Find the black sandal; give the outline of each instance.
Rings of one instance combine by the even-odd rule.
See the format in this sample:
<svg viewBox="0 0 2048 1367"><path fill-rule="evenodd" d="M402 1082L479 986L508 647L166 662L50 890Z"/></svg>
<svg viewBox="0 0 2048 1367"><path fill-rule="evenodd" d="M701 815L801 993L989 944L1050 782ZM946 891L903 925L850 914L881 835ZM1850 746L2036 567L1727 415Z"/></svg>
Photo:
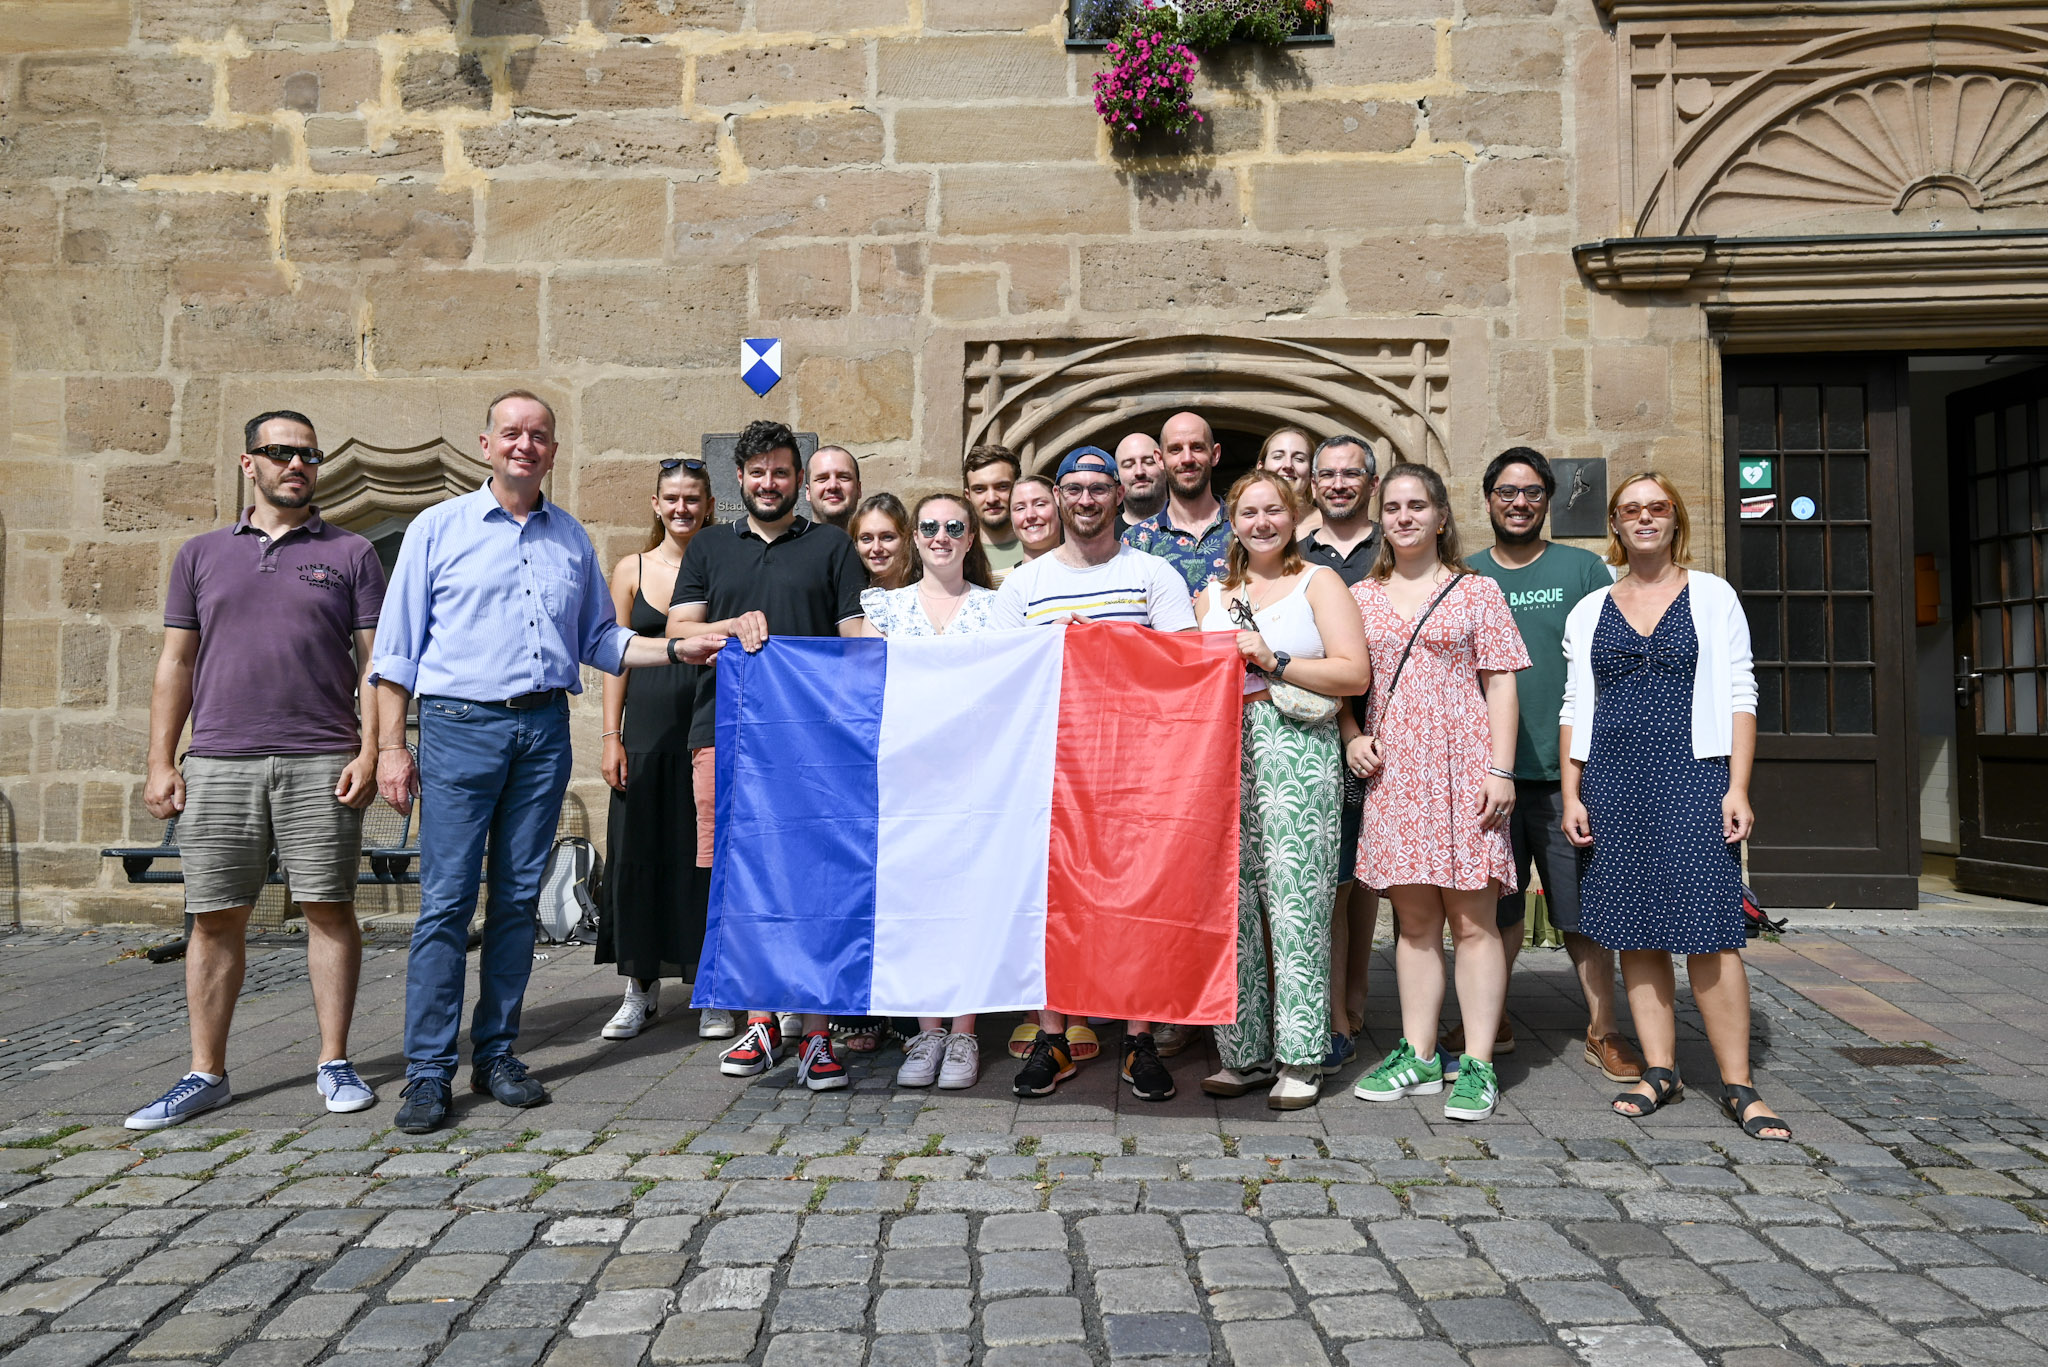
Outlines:
<svg viewBox="0 0 2048 1367"><path fill-rule="evenodd" d="M1616 1114L1631 1119L1645 1118L1668 1104L1674 1104L1683 1099L1683 1085L1672 1068L1646 1068L1639 1081L1652 1087L1652 1094L1647 1096L1632 1090L1619 1093L1610 1104ZM1621 1110L1624 1103L1640 1108L1633 1111Z"/></svg>
<svg viewBox="0 0 2048 1367"><path fill-rule="evenodd" d="M1765 1142L1790 1142L1792 1131L1790 1125L1781 1116L1762 1114L1754 1115L1745 1120L1742 1114L1753 1106L1762 1104L1762 1098L1755 1088L1743 1085L1725 1084L1718 1104L1725 1115L1740 1126L1749 1137ZM1763 1132L1772 1129L1785 1131L1782 1135L1767 1134Z"/></svg>

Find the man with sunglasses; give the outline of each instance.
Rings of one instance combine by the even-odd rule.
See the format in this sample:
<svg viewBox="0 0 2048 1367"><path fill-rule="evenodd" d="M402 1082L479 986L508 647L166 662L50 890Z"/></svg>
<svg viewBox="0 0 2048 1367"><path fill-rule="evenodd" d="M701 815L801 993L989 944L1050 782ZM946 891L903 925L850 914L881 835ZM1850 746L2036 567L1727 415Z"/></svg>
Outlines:
<svg viewBox="0 0 2048 1367"><path fill-rule="evenodd" d="M1017 567L998 589L993 616L997 628L1061 625L1071 621L1122 621L1173 632L1195 630L1192 601L1180 574L1164 560L1119 543L1114 520L1122 495L1116 458L1097 447L1084 446L1067 453L1054 478L1066 540L1060 546ZM1076 1071L1061 1013L1040 1012L1041 1028L1012 1088L1019 1097L1046 1096ZM1176 1088L1161 1058L1151 1022L1129 1021L1122 1074L1140 1100L1162 1102L1171 1099Z"/></svg>
<svg viewBox="0 0 2048 1367"><path fill-rule="evenodd" d="M806 497L815 519L849 533L851 519L862 498L862 484L856 457L843 446L830 445L818 447L806 465Z"/></svg>
<svg viewBox="0 0 2048 1367"><path fill-rule="evenodd" d="M1514 773L1517 799L1509 825L1520 888L1527 889L1532 862L1543 883L1550 922L1562 933L1589 1008L1589 1025L1582 1056L1614 1082L1638 1081L1644 1064L1640 1055L1619 1031L1615 1015L1615 955L1579 932L1578 854L1564 836L1558 743L1566 670L1562 638L1571 609L1587 595L1609 587L1613 580L1602 558L1592 552L1547 541L1543 535L1556 480L1546 457L1529 447L1514 447L1494 458L1483 475L1482 488L1495 537L1493 546L1468 557L1472 570L1499 583L1533 663L1516 678L1520 719ZM1526 893L1519 891L1501 898L1497 914L1510 972L1524 939ZM1504 1013L1493 1050L1496 1056L1514 1050L1512 1027ZM1465 1048L1461 1028L1447 1035L1443 1048L1454 1058Z"/></svg>
<svg viewBox="0 0 2048 1367"><path fill-rule="evenodd" d="M627 668L711 659L722 640L641 637L619 624L594 547L580 523L541 493L557 454L554 411L539 395L515 389L490 402L479 443L492 472L482 488L427 509L408 527L394 572L371 669L379 706L378 788L391 806L408 813L416 793L424 799L419 831L421 900L407 965L405 1045L408 1079L395 1125L407 1134L429 1133L447 1123L458 1060L468 934L482 878L488 887L471 1042L471 1089L516 1109L546 1104L549 1092L512 1053L532 964L537 900L572 765L568 695L582 691L582 665L615 675ZM416 695L420 713L418 770L403 740L407 705Z"/></svg>
<svg viewBox="0 0 2048 1367"><path fill-rule="evenodd" d="M354 909L363 810L374 799L377 735L369 687L361 685L385 593L385 576L368 540L324 522L312 502L322 455L310 420L281 409L248 420L240 464L255 493L233 526L193 537L176 554L166 597L165 640L152 686L145 807L157 818L176 818L187 911L194 914L185 963L192 1066L165 1095L127 1117L127 1129L153 1130L175 1125L232 1099L226 1064L227 1037L244 974L246 924L269 873L272 844L307 922L309 964L321 1045L315 1081L331 1112L359 1112L377 1099L348 1062L348 1038L362 956ZM181 773L175 750L189 718L192 733Z"/></svg>

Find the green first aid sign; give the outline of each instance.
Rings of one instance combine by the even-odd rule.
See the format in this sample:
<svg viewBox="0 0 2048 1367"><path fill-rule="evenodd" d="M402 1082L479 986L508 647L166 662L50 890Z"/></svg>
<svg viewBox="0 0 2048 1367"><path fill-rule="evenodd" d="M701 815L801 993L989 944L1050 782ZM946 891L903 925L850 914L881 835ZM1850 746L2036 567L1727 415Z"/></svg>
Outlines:
<svg viewBox="0 0 2048 1367"><path fill-rule="evenodd" d="M1738 477L1740 489L1745 492L1772 490L1774 485L1774 461L1768 457L1743 457L1738 461Z"/></svg>

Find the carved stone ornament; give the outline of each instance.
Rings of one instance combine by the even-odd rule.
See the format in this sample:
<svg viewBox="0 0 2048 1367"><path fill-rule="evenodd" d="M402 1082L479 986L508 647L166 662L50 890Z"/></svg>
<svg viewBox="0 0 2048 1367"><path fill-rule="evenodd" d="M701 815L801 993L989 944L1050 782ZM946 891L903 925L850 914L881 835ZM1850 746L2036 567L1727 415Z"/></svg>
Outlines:
<svg viewBox="0 0 2048 1367"><path fill-rule="evenodd" d="M414 515L444 500L477 489L490 474L490 466L475 454L462 452L441 438L419 446L399 449L382 448L354 439L345 440L329 455L320 472L317 500L324 520L343 526L364 520Z"/></svg>
<svg viewBox="0 0 2048 1367"><path fill-rule="evenodd" d="M1294 424L1319 438L1345 431L1376 441L1382 458L1445 466L1449 343L1439 339L1333 339L1241 338L1197 335L1147 339L991 341L967 346L965 445L1000 443L1020 452L1029 471L1051 466L1063 452L1081 444L1113 445L1131 430L1156 429L1166 415L1184 408L1201 412L1214 426L1263 430Z"/></svg>

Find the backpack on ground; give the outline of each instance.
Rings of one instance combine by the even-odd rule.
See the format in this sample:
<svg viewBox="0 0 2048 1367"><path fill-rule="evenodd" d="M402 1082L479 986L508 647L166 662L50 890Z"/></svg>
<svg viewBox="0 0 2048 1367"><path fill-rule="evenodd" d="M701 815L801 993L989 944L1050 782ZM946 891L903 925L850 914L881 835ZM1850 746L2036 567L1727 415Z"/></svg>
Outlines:
<svg viewBox="0 0 2048 1367"><path fill-rule="evenodd" d="M579 837L563 837L554 842L543 874L536 911L537 932L547 944L594 943L597 932L597 907L601 896L603 860L589 840Z"/></svg>

